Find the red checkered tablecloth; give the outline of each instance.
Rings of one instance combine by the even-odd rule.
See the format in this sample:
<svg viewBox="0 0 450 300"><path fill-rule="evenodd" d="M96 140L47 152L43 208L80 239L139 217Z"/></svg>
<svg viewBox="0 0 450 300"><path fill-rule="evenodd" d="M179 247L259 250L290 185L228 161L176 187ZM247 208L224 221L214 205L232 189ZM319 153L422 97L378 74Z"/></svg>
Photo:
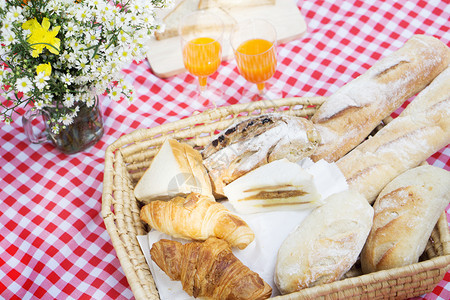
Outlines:
<svg viewBox="0 0 450 300"><path fill-rule="evenodd" d="M131 299L133 295L100 215L105 148L119 137L136 129L152 127L188 116L190 112L189 104L178 100L185 84L194 78L185 73L162 80L154 75L147 61L131 64L126 70L126 81L134 86L136 100L130 104L126 102L111 102L108 98L101 101L106 133L98 144L82 153L68 156L60 153L49 144L30 144L25 136L20 117L10 125L0 124L0 299ZM278 46L279 63L273 82L282 92L284 97L295 96L329 95L366 70L378 60L399 48L414 34L427 34L437 37L450 46L450 2L430 0L398 1L312 1L298 1L298 7L305 18L308 28L305 36ZM234 59L222 63L218 71L210 80L211 84L224 90L227 104L237 103L243 86L248 83L239 75ZM422 297L428 299L450 299L450 272L431 293ZM450 147L448 146L428 159L429 164L450 170Z"/></svg>

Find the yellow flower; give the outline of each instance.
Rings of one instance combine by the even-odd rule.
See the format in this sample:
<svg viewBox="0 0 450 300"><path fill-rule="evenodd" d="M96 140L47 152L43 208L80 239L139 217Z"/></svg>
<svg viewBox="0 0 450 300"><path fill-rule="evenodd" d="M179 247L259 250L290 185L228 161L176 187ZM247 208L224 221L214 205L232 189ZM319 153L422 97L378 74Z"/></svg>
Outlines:
<svg viewBox="0 0 450 300"><path fill-rule="evenodd" d="M46 48L53 54L59 54L60 44L60 39L55 37L59 33L60 26L55 27L49 32L50 23L48 18L44 18L42 22L42 26L35 18L30 20L29 20L22 25L22 28L26 30L30 30L31 34L29 34L27 40L33 49L32 54L33 57L38 57L40 53L42 53L43 49Z"/></svg>
<svg viewBox="0 0 450 300"><path fill-rule="evenodd" d="M38 74L42 72L46 73L45 74L45 76L50 76L52 71L52 68L50 63L45 63L47 64L42 64L38 65L36 69L36 73Z"/></svg>

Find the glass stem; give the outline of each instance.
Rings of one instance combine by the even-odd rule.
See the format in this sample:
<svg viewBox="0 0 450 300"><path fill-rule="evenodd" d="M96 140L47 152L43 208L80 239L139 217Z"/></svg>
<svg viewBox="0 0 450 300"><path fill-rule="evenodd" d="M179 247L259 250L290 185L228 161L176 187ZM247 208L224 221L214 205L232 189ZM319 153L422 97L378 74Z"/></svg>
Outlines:
<svg viewBox="0 0 450 300"><path fill-rule="evenodd" d="M205 76L199 76L198 79L200 92L202 92L206 90L207 86L207 77Z"/></svg>
<svg viewBox="0 0 450 300"><path fill-rule="evenodd" d="M261 82L263 83L257 83L257 86L259 93L260 96L264 95L265 86L265 82Z"/></svg>

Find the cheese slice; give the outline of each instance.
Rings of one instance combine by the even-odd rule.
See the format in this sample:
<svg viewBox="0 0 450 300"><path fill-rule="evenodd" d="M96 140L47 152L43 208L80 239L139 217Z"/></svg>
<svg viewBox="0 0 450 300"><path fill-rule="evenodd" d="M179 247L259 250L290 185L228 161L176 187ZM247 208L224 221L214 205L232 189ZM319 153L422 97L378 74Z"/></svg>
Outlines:
<svg viewBox="0 0 450 300"><path fill-rule="evenodd" d="M313 176L297 164L284 159L280 159L262 166L242 176L224 187L224 192L230 203L238 213L246 214L269 211L281 210L306 209L322 205L321 197L316 188L313 182Z"/></svg>
<svg viewBox="0 0 450 300"><path fill-rule="evenodd" d="M207 196L213 199L210 180L206 170L203 165L201 154L186 143L181 143L173 139L167 139L163 144L155 156L150 166L145 172L137 184L134 190L134 194L137 199L145 203L156 200L168 200L177 196L186 196L192 192Z"/></svg>

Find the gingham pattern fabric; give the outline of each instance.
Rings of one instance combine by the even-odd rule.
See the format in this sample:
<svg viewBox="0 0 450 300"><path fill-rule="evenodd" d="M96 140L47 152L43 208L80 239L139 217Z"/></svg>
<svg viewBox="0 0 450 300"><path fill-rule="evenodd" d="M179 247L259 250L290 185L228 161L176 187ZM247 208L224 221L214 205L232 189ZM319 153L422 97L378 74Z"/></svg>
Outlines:
<svg viewBox="0 0 450 300"><path fill-rule="evenodd" d="M127 83L134 86L136 99L132 104L101 99L106 133L98 144L82 153L68 156L60 153L49 144L31 145L25 136L20 117L10 125L0 124L0 299L129 299L133 296L101 217L101 199L105 148L119 137L136 129L152 127L188 116L191 111L188 103L179 100L186 84L194 78L186 73L164 79L154 76L147 61L131 64L125 71ZM278 46L278 67L272 83L281 89L284 97L295 96L330 95L340 87L365 71L379 59L401 47L415 33L434 35L450 46L450 2L430 0L394 1L311 1L298 1L298 6L309 28L303 37ZM210 79L210 84L225 91L224 105L238 103L243 87L249 84L239 75L234 59L222 63L218 71ZM428 299L450 299L450 272L431 293L421 297ZM428 159L429 164L450 170L450 148L448 146Z"/></svg>

